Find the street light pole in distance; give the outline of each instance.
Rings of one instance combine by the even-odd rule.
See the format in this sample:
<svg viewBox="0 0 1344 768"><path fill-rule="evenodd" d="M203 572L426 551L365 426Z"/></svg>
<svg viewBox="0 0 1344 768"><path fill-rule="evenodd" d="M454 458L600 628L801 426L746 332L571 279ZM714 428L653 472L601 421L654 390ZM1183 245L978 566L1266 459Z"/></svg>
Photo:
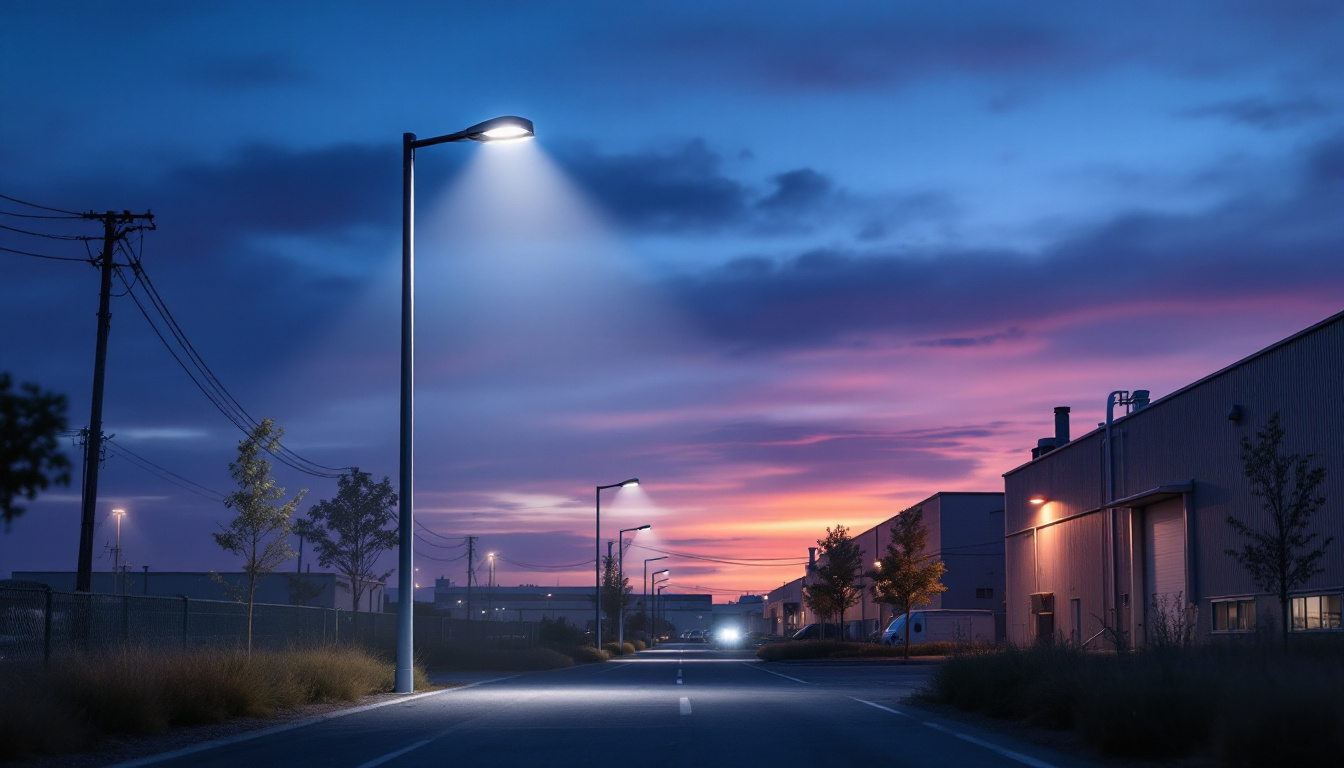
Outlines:
<svg viewBox="0 0 1344 768"><path fill-rule="evenodd" d="M644 560L643 573L643 596L641 606L644 622L645 630L651 642L653 639L652 625L650 622L650 612L648 608L649 593L648 576L648 563L659 560L668 559L668 556L661 556L653 558L648 558Z"/></svg>
<svg viewBox="0 0 1344 768"><path fill-rule="evenodd" d="M459 132L421 140L412 133L403 134L402 287L400 401L399 510L399 526L397 646L394 689L398 693L414 692L413 604L414 600L413 561L414 516L413 511L413 434L414 418L413 395L414 327L414 158L416 149L445 143L465 141L487 142L528 138L534 135L533 123L525 118L505 116L483 122Z"/></svg>
<svg viewBox="0 0 1344 768"><path fill-rule="evenodd" d="M617 583L619 592L618 609L618 645L624 648L623 631L625 618L624 609L624 584L623 573L624 533L633 531L637 532L650 529L651 525L647 524L636 528L626 529L621 529L618 536L618 574Z"/></svg>
<svg viewBox="0 0 1344 768"><path fill-rule="evenodd" d="M614 488L638 486L640 482L638 478L631 478L615 484L596 486L595 497L595 611L594 634L594 647L601 650L601 599L602 577L600 521L600 507L601 491Z"/></svg>

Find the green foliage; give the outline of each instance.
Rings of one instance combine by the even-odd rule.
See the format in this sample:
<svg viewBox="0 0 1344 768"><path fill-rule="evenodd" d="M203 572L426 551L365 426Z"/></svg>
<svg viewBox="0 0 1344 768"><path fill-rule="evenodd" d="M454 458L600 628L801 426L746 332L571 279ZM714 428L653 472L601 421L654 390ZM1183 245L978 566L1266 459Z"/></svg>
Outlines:
<svg viewBox="0 0 1344 768"><path fill-rule="evenodd" d="M11 375L0 372L0 511L8 531L12 520L24 512L25 508L17 504L18 499L33 500L39 491L45 491L52 484L69 485L71 463L59 450L58 435L67 428L66 411L68 403L66 396L43 391L34 383L21 384L18 392L13 392Z"/></svg>
<svg viewBox="0 0 1344 768"><path fill-rule="evenodd" d="M377 562L382 553L398 545L397 508L398 498L386 476L380 483L373 483L370 474L354 469L339 478L336 498L320 501L309 509L307 518L296 521L292 530L314 546L321 567L333 567L348 579L351 586L352 609L358 611L362 595L374 584L384 581L393 571L376 572Z"/></svg>
<svg viewBox="0 0 1344 768"><path fill-rule="evenodd" d="M242 570L247 579L247 647L250 652L252 641L253 610L256 587L260 577L271 572L282 563L295 555L288 542L293 512L306 493L306 489L298 492L293 499L283 504L276 504L285 496L285 489L277 486L271 475L271 464L261 456L263 451L273 453L278 450L283 429L276 427L271 419L263 419L244 440L239 442L238 459L229 465L238 490L225 497L224 505L237 513L229 525L213 535L217 544L227 551L244 559Z"/></svg>
<svg viewBox="0 0 1344 768"><path fill-rule="evenodd" d="M803 588L804 601L810 610L822 617L835 617L836 623L842 623L844 611L860 601L863 589L858 583L862 566L862 551L860 545L849 536L845 526L838 525L833 529L827 527L827 537L818 541L821 556L812 574L811 582Z"/></svg>
<svg viewBox="0 0 1344 768"><path fill-rule="evenodd" d="M606 619L603 623L603 637L617 637L616 622L631 602L631 589L628 577L620 578L618 558L608 555L603 557L602 602L602 611Z"/></svg>
<svg viewBox="0 0 1344 768"><path fill-rule="evenodd" d="M913 608L931 603L933 596L946 590L941 580L946 569L943 563L923 554L927 546L928 532L923 520L922 508L917 506L906 510L896 517L890 530L891 540L877 567L867 574L873 579L872 596L876 603L891 605L895 611L908 614ZM907 619L905 641L907 657L910 649L909 623Z"/></svg>
<svg viewBox="0 0 1344 768"><path fill-rule="evenodd" d="M586 634L583 630L568 623L564 616L554 619L542 618L539 624L539 639L542 644L557 648L565 648L583 645L586 640Z"/></svg>
<svg viewBox="0 0 1344 768"><path fill-rule="evenodd" d="M1326 477L1326 468L1313 464L1314 455L1283 454L1282 442L1285 433L1280 423L1279 412L1275 412L1253 442L1244 436L1241 440L1241 459L1244 474L1250 482L1252 496L1260 500L1269 519L1267 528L1257 529L1230 515L1226 521L1236 532L1248 540L1239 550L1224 550L1248 572L1259 587L1279 597L1282 636L1286 642L1289 629L1288 595L1322 570L1320 562L1334 537L1320 538L1318 533L1309 530L1312 515L1324 506L1326 499L1320 489Z"/></svg>
<svg viewBox="0 0 1344 768"><path fill-rule="evenodd" d="M180 654L134 649L93 656L57 657L49 669L41 666L10 666L0 678L0 762L35 755L69 752L93 745L104 736L157 734L170 727L220 722L235 717L269 717L284 709L326 701L349 701L393 688L393 666L358 649L345 647L281 652L259 652L250 656L217 650ZM422 670L416 669L416 688L430 685Z"/></svg>
<svg viewBox="0 0 1344 768"><path fill-rule="evenodd" d="M1135 758L1212 757L1229 766L1286 766L1334 764L1344 746L1344 701L1337 695L1344 683L1344 657L1338 637L1325 648L1229 644L1153 650L1117 655L1090 653L1059 644L955 656L939 666L922 695L928 700L1000 718L1021 720L1042 727L1074 730L1088 744L1110 755Z"/></svg>

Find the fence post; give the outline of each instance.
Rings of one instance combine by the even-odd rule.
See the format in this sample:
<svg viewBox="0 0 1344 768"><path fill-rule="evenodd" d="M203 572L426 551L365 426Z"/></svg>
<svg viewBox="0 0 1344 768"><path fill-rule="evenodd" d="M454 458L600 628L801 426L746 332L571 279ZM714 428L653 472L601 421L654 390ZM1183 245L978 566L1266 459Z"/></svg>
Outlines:
<svg viewBox="0 0 1344 768"><path fill-rule="evenodd" d="M51 654L54 601L52 588L48 587L45 591L44 630L44 666L49 666Z"/></svg>
<svg viewBox="0 0 1344 768"><path fill-rule="evenodd" d="M182 623L182 650L185 652L188 648L188 628L189 606L189 599L186 595L182 595L183 606Z"/></svg>

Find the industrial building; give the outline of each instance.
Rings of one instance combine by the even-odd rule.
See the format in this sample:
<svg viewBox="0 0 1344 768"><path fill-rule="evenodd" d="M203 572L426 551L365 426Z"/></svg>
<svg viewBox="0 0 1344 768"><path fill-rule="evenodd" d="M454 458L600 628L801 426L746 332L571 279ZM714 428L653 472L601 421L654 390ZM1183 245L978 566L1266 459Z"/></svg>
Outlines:
<svg viewBox="0 0 1344 768"><path fill-rule="evenodd" d="M1264 591L1226 550L1238 550L1247 541L1227 522L1230 516L1259 531L1269 527L1269 518L1242 469L1242 439L1254 440L1274 414L1280 415L1284 454L1314 455L1312 463L1325 468L1325 507L1313 517L1311 531L1334 539L1320 563L1323 570L1295 592L1290 604L1291 628L1298 632L1340 632L1344 577L1344 399L1340 390L1344 367L1344 316L1343 312L1172 393L1151 402L1147 390L1117 391L1106 397L1107 422L1076 439L1070 439L1069 408L1056 408L1056 434L1040 441L1030 461L1005 474L1005 527L1007 563L1007 629L1009 641L1024 643L1050 638L1089 647L1148 643L1183 624L1203 641L1280 625L1279 598Z"/></svg>
<svg viewBox="0 0 1344 768"><path fill-rule="evenodd" d="M947 591L935 596L928 609L990 609L1000 618L1004 611L1005 573L1004 546L1004 494L999 492L939 492L911 506L921 508L928 533L926 557L943 561L947 569L943 579ZM773 590L766 598L764 618L767 633L788 636L807 623L819 621L834 622L835 617L814 617L803 599L803 589L810 576L806 574ZM871 580L864 576L860 581L864 586L860 601L846 612L843 618L846 636L853 639L861 639L882 628L892 619L891 607L874 604L868 586ZM851 536L862 547L864 567L870 567L884 552L891 539L892 517L873 527ZM808 571L812 569L816 560L816 548L810 548Z"/></svg>
<svg viewBox="0 0 1344 768"><path fill-rule="evenodd" d="M444 616L480 620L536 622L544 618L552 620L563 618L570 625L585 629L590 629L595 614L594 601L595 587L525 585L512 587L475 585L470 589L446 579L437 579L435 589L435 606ZM655 600L650 596L648 609L671 622L679 631L711 628L714 611L711 594L676 594L664 592ZM639 613L645 609L642 594L632 594L627 616Z"/></svg>

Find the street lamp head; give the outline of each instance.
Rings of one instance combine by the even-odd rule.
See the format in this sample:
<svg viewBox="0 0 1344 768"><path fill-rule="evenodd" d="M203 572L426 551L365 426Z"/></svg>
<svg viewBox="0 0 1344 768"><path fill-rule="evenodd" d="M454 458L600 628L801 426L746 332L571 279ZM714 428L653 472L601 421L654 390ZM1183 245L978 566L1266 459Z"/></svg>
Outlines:
<svg viewBox="0 0 1344 768"><path fill-rule="evenodd" d="M531 138L535 135L533 123L529 119L513 116L501 116L475 125L463 131L468 139L481 142L506 141Z"/></svg>
<svg viewBox="0 0 1344 768"><path fill-rule="evenodd" d="M655 572L654 576L657 576L661 574L668 574L670 573L670 569L663 569L663 570L656 572Z"/></svg>
<svg viewBox="0 0 1344 768"><path fill-rule="evenodd" d="M640 531L647 530L651 529L651 524L646 524L635 529L636 531Z"/></svg>
<svg viewBox="0 0 1344 768"><path fill-rule="evenodd" d="M619 486L624 488L625 487L639 486L640 482L638 478L631 478L620 483Z"/></svg>
<svg viewBox="0 0 1344 768"><path fill-rule="evenodd" d="M121 509L113 509L112 512L113 515L119 518L125 516L125 510Z"/></svg>

